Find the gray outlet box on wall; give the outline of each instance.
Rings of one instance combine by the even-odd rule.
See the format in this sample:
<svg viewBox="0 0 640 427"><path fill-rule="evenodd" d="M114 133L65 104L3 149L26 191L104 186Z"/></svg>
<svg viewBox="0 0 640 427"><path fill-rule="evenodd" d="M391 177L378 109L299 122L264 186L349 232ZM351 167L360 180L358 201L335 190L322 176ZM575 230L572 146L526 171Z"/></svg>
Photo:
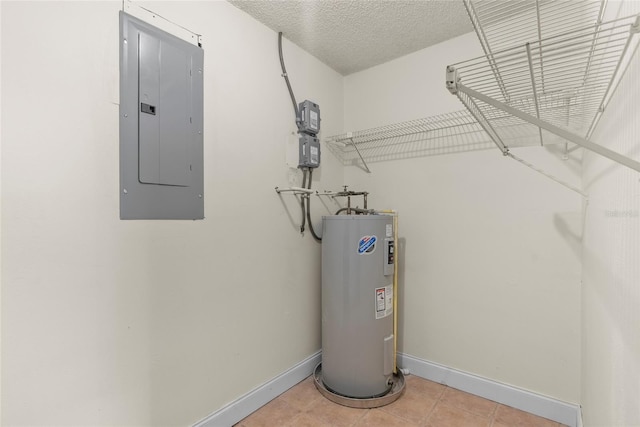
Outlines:
<svg viewBox="0 0 640 427"><path fill-rule="evenodd" d="M198 47L123 12L120 13L120 219L204 219L203 166L203 49Z"/></svg>

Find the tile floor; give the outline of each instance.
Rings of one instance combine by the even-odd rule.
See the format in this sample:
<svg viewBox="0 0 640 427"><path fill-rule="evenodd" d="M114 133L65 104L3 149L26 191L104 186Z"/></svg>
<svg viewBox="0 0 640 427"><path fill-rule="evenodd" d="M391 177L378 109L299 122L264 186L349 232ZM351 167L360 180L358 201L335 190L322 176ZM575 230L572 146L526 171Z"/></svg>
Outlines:
<svg viewBox="0 0 640 427"><path fill-rule="evenodd" d="M316 389L311 376L238 423L235 427L408 427L559 427L561 424L463 392L414 376L406 376L406 388L404 393L396 402L380 408L370 409L353 409L336 404L324 398Z"/></svg>

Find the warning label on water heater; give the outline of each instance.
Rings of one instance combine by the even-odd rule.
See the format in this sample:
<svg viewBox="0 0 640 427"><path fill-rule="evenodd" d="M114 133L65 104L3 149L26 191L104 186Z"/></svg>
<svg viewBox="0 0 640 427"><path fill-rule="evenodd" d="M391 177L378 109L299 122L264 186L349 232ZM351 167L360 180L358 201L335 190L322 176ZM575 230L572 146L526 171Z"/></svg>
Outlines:
<svg viewBox="0 0 640 427"><path fill-rule="evenodd" d="M389 285L387 286L375 289L375 307L376 311L375 316L376 319L380 319L392 314L393 312L393 285Z"/></svg>

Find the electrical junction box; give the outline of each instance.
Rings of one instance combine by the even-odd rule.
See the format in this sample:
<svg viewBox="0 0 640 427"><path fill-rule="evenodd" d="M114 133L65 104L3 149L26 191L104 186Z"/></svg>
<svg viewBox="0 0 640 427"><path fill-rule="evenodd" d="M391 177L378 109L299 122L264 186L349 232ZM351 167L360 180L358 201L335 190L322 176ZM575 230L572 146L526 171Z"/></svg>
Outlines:
<svg viewBox="0 0 640 427"><path fill-rule="evenodd" d="M124 12L120 12L120 219L204 219L203 176L203 49L199 47L159 29Z"/></svg>
<svg viewBox="0 0 640 427"><path fill-rule="evenodd" d="M299 168L317 168L320 164L320 144L318 139L316 136L303 133L299 133Z"/></svg>
<svg viewBox="0 0 640 427"><path fill-rule="evenodd" d="M304 132L313 135L317 135L320 130L320 112L319 105L312 102L313 101L306 100L299 104L300 124L299 132Z"/></svg>

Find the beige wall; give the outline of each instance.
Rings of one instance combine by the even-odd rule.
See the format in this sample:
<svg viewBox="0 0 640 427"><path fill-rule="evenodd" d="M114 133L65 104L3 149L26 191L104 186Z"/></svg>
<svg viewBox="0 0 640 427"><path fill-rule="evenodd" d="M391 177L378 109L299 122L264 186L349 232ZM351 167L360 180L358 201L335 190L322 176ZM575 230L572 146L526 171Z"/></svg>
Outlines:
<svg viewBox="0 0 640 427"><path fill-rule="evenodd" d="M292 196L277 197L273 187L288 185L291 172L285 163L285 147L290 130L295 129L290 99L281 75L276 34L226 2L145 2L145 7L204 36L205 57L205 221L119 221L118 197L118 12L123 2L108 2L2 2L2 425L184 425L193 423L292 366L320 348L319 247L308 234L302 238L297 231L301 213ZM342 77L285 39L285 55L293 86L300 101L308 97L322 106L324 134L342 131ZM328 154L314 180L314 188L335 188L342 183L342 169ZM317 228L324 210L316 203Z"/></svg>
<svg viewBox="0 0 640 427"><path fill-rule="evenodd" d="M583 276L582 320L583 341L582 348L582 394L581 399L584 423L586 427L640 426L640 185L640 173L634 171L595 154L586 153L583 174L584 186L590 196L585 215L583 258L584 271ZM591 140L636 159L640 159L640 129L638 101L640 97L640 56L637 52L614 97L608 106ZM640 2L629 1L621 3L612 1L608 8L623 17L640 12Z"/></svg>
<svg viewBox="0 0 640 427"><path fill-rule="evenodd" d="M183 425L193 423L292 366L320 348L319 245L298 233L300 210L292 197L276 197L272 187L298 183L299 174L285 165L285 147L293 128L290 101L278 66L276 34L225 2L147 2L144 6L203 35L205 52L205 221L119 221L118 216L118 2L1 2L2 46L2 237L2 424ZM590 199L582 226L582 197L505 157L494 150L371 164L371 176L352 166L343 169L326 150L321 168L314 175L314 188L335 188L344 183L371 192L370 207L399 209L401 241L400 352L567 401L582 403L586 426L639 425L640 343L637 335L640 274L638 175L595 155L587 155L583 180ZM321 104L324 136L463 109L461 103L444 89L444 65L481 54L476 38L472 33L345 78L285 40L286 62L298 100L309 98ZM637 156L637 106L638 55L594 137L610 140L613 148ZM552 149L519 149L516 153L560 178L580 186L579 153L565 163ZM336 208L315 203L315 219L318 229L320 216Z"/></svg>
<svg viewBox="0 0 640 427"><path fill-rule="evenodd" d="M580 274L581 196L502 155L497 149L370 164L370 175L355 167L345 167L345 182L353 188L371 190L370 203L373 207L398 209L400 215L399 231L403 244L401 277L399 350L410 355L572 403L579 402L580 378ZM445 89L445 65L481 55L480 46L474 34L468 34L402 58L347 77L345 81L345 131L357 130L464 109L462 104ZM580 178L576 158L564 163L556 152L538 147L513 150L516 154L578 187Z"/></svg>

